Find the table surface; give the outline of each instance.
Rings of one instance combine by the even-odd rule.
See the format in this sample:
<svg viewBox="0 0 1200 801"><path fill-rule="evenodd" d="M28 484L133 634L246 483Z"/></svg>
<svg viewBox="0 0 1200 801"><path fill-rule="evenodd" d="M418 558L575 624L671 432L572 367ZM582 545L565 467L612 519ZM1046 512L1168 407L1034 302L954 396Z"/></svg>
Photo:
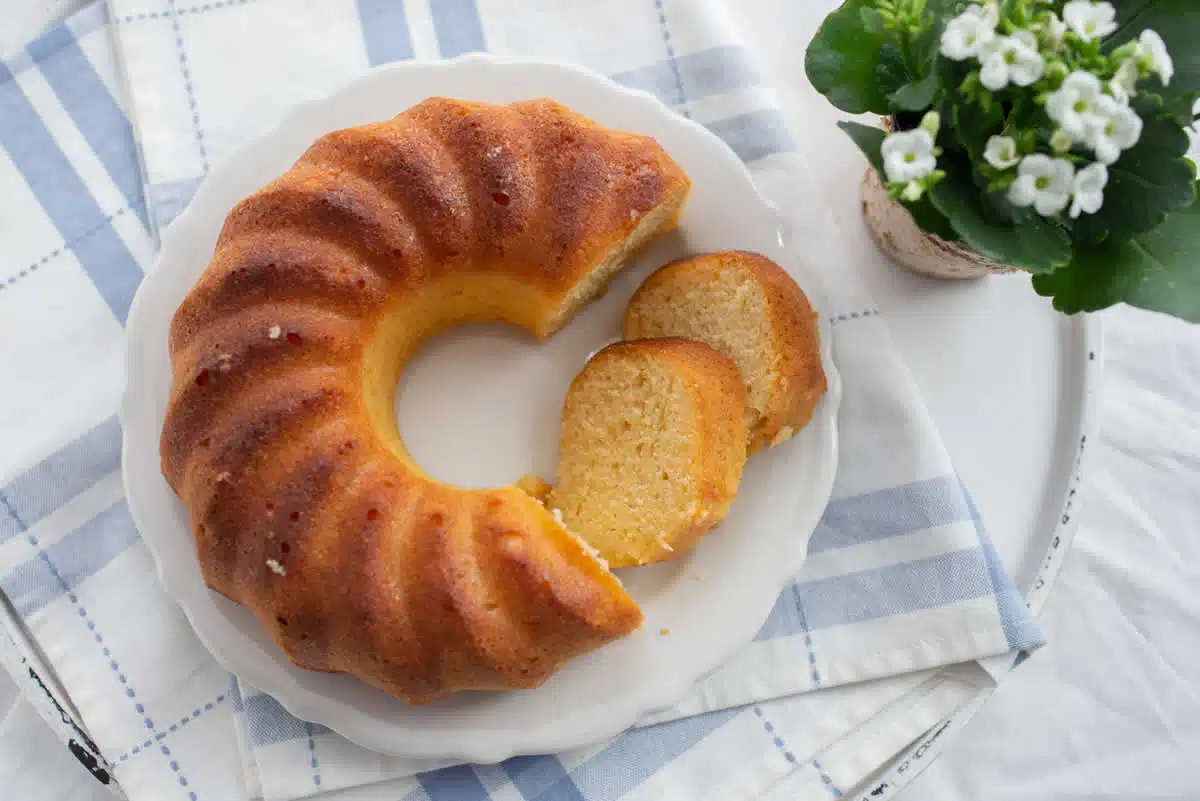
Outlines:
<svg viewBox="0 0 1200 801"><path fill-rule="evenodd" d="M1100 418L1101 438L1090 454L1079 532L1041 621L1051 643L1004 682L984 710L902 797L935 801L961 799L1195 798L1185 759L1200 753L1200 589L1200 539L1193 534L1200 512L1200 426L1190 412L1200 408L1200 328L1124 307L1103 314L1107 360ZM952 284L917 278L884 261L873 248L858 217L857 184L863 161L833 124L839 115L814 92L803 76L804 47L835 0L728 0L749 44L757 51L797 128L804 131L814 175L916 376L957 467L973 491L1017 583L1024 584L1034 566L1021 560L1027 535L1061 499L1044 497L1048 479L1059 469L1049 437L1055 429L1060 376L1045 344L1059 342L1066 320L1049 313L1021 276ZM18 46L82 3L77 0L0 0L0 55ZM0 725L0 775L36 750L37 738L19 744L4 738L5 730L28 729L22 706ZM83 771L63 755L62 775L52 782L66 791L72 771ZM16 690L0 675L0 711L10 706ZM990 392L1004 386L1011 403L998 404Z"/></svg>
<svg viewBox="0 0 1200 801"><path fill-rule="evenodd" d="M984 709L901 797L922 801L1036 799L1196 798L1198 794L1187 760L1200 754L1200 561L1200 422L1200 327L1127 307L1103 312L1106 363L1102 387L1099 443L1090 451L1078 534L1040 620L1050 643L1004 682ZM1031 430L1053 430L1044 400L1054 376L1037 385L1038 337L1052 337L1025 278L1009 277L949 286L907 274L875 254L859 217L857 198L858 155L853 144L832 126L839 115L808 84L803 71L804 47L836 0L754 0L736 5L745 38L758 50L796 125L820 128L820 146L809 162L917 377L957 467L974 491L1001 550L1034 519L1051 444L1019 440ZM997 408L989 399L964 397L962 371L1003 371L1012 387L1010 415L982 417L976 410ZM993 461L1011 456L1014 445L1028 449L1008 482L991 482ZM999 327L1010 340L981 334L980 327ZM1029 568L1008 562L1020 584Z"/></svg>

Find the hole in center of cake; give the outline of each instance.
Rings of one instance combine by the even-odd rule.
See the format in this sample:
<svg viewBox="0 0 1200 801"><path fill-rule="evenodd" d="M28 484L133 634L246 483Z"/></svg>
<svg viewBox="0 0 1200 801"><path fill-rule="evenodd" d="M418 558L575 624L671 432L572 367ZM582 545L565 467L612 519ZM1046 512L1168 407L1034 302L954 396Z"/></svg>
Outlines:
<svg viewBox="0 0 1200 801"><path fill-rule="evenodd" d="M403 441L413 459L434 478L468 488L500 487L514 483L524 474L554 475L562 398L578 361L558 358L552 342L538 343L529 333L509 325L497 323L457 326L423 344L402 370L395 397L396 418Z"/></svg>

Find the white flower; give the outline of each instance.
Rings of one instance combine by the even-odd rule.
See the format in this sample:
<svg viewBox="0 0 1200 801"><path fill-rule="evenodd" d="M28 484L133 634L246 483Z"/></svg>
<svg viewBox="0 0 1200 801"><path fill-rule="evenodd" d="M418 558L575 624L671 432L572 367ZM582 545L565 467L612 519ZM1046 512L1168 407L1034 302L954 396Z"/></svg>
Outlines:
<svg viewBox="0 0 1200 801"><path fill-rule="evenodd" d="M894 183L907 183L924 177L936 168L936 159L933 154L934 140L927 130L917 129L889 134L882 144L881 150L888 181Z"/></svg>
<svg viewBox="0 0 1200 801"><path fill-rule="evenodd" d="M1123 103L1127 103L1131 97L1136 96L1136 85L1140 77L1139 67L1135 58L1128 58L1121 63L1113 77L1109 82L1108 87L1114 98Z"/></svg>
<svg viewBox="0 0 1200 801"><path fill-rule="evenodd" d="M1161 37L1154 30L1146 29L1140 35L1138 41L1137 57L1148 70L1158 75L1164 86L1168 86L1174 73L1174 64Z"/></svg>
<svg viewBox="0 0 1200 801"><path fill-rule="evenodd" d="M1112 97L1101 95L1097 102L1097 113L1093 119L1088 142L1092 148L1098 161L1111 164L1118 160L1122 151L1130 148L1139 140L1143 126L1141 118L1128 106L1122 104Z"/></svg>
<svg viewBox="0 0 1200 801"><path fill-rule="evenodd" d="M1073 186L1074 197L1069 212L1070 218L1078 218L1081 213L1094 214L1103 206L1103 191L1108 181L1108 171L1105 165L1097 162L1092 164L1076 173Z"/></svg>
<svg viewBox="0 0 1200 801"><path fill-rule="evenodd" d="M1084 41L1089 41L1107 36L1116 30L1115 8L1109 2L1092 2L1088 0L1071 0L1063 7L1063 18L1067 26Z"/></svg>
<svg viewBox="0 0 1200 801"><path fill-rule="evenodd" d="M1021 158L1018 152L1015 140L1006 136L991 136L986 144L984 156L986 161L992 166L1001 170L1010 168L1018 164Z"/></svg>
<svg viewBox="0 0 1200 801"><path fill-rule="evenodd" d="M1097 112L1097 104L1102 95L1101 83L1097 77L1085 71L1076 71L1069 74L1059 89L1049 95L1045 105L1047 115L1062 128L1073 139L1082 140L1087 138Z"/></svg>
<svg viewBox="0 0 1200 801"><path fill-rule="evenodd" d="M980 56L981 62L980 81L983 86L992 91L1000 90L1010 83L1020 86L1029 86L1041 77L1045 68L1045 62L1038 50L1038 44L1034 34L1026 30L1018 30L1011 36L999 36L983 48Z"/></svg>
<svg viewBox="0 0 1200 801"><path fill-rule="evenodd" d="M993 40L998 19L997 8L992 2L983 6L973 4L948 23L941 36L940 45L941 54L950 59L959 61L978 56L981 48Z"/></svg>
<svg viewBox="0 0 1200 801"><path fill-rule="evenodd" d="M1034 206L1039 215L1050 216L1062 211L1069 201L1073 187L1074 167L1069 161L1059 158L1052 158L1043 154L1034 154L1024 157L1018 168L1018 177L1009 188L1007 196L1012 204L1019 207Z"/></svg>

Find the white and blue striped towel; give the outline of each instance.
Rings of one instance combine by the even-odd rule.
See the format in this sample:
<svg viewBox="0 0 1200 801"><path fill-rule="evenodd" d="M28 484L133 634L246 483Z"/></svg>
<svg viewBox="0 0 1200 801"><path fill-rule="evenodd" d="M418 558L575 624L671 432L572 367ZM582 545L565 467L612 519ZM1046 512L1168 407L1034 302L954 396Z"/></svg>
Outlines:
<svg viewBox="0 0 1200 801"><path fill-rule="evenodd" d="M0 444L0 586L66 691L122 789L136 801L303 797L324 792L355 799L488 800L778 798L839 796L992 678L975 660L1038 646L1041 637L1003 569L873 305L857 287L827 212L808 189L803 153L722 3L684 0L611 0L602 4L467 0L143 0L94 5L0 65ZM131 522L118 473L120 434L115 412L121 387L122 324L138 282L154 257L154 233L184 206L210 166L297 102L321 95L375 64L398 58L434 58L484 48L503 54L583 62L627 85L646 89L719 134L748 162L765 191L792 214L809 259L826 266L824 291L835 308L835 355L844 379L840 469L833 499L812 542L809 565L781 597L755 640L672 710L609 743L567 754L516 758L494 766L440 766L378 756L286 713L275 700L231 678L214 663L156 582L152 561Z"/></svg>

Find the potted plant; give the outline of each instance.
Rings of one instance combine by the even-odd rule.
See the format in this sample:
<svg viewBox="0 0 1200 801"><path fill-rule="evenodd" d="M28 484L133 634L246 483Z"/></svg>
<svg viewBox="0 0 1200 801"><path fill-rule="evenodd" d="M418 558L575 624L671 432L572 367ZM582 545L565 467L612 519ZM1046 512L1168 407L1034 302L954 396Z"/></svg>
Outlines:
<svg viewBox="0 0 1200 801"><path fill-rule="evenodd" d="M813 86L842 111L882 115L881 126L840 123L870 161L862 192L866 220L881 248L911 269L941 277L963 277L1015 270L1031 272L1034 289L1067 313L1100 309L1122 302L1200 322L1200 220L1195 167L1186 157L1194 106L1200 91L1200 2L1196 0L846 0L824 22L806 51L806 71Z"/></svg>

